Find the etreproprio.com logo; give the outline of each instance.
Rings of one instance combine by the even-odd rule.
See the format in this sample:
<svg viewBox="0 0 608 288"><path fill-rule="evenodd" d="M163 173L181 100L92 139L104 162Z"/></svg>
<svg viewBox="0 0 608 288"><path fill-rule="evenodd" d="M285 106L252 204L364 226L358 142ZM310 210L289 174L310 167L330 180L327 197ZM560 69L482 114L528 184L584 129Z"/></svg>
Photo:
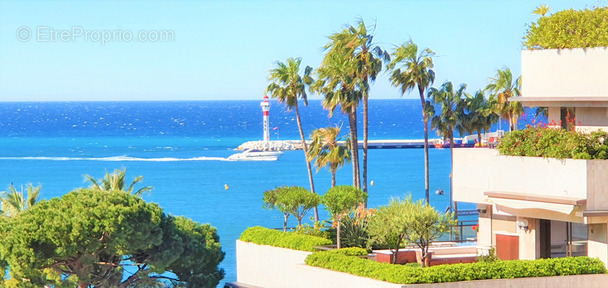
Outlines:
<svg viewBox="0 0 608 288"><path fill-rule="evenodd" d="M57 29L53 27L45 26L37 26L32 29L28 26L22 26L16 29L16 36L19 41L24 42L34 41L37 42L48 42L52 43L61 42L77 42L77 41L98 43L102 45L112 42L175 42L175 32L172 30L141 30L134 32L130 30L119 27L115 29L87 29L81 26L73 26L68 29Z"/></svg>

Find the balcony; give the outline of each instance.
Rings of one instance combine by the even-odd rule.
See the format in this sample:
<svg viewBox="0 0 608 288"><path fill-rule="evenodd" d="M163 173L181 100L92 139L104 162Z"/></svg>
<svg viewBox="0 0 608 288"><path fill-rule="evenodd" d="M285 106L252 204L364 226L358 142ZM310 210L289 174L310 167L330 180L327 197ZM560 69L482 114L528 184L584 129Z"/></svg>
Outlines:
<svg viewBox="0 0 608 288"><path fill-rule="evenodd" d="M578 222L585 222L584 217L606 216L608 209L608 160L594 160L558 159L535 157L505 156L499 155L497 150L491 149L456 149L454 153L453 182L453 197L455 201L484 204L493 204L501 211L522 216L535 217L542 215L565 221ZM516 209L518 213L511 213Z"/></svg>

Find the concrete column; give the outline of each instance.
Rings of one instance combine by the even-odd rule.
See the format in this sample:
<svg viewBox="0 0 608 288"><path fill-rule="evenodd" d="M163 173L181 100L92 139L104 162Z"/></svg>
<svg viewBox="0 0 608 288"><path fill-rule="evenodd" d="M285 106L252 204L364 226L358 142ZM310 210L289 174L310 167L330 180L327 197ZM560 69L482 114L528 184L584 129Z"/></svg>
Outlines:
<svg viewBox="0 0 608 288"><path fill-rule="evenodd" d="M478 210L481 210L479 214L479 229L477 235L477 245L482 246L490 247L494 245L492 238L493 229L492 224L492 211L493 205L488 205L478 204L477 206ZM484 211L485 209L485 213L481 213Z"/></svg>
<svg viewBox="0 0 608 288"><path fill-rule="evenodd" d="M588 224L588 245L587 249L589 257L598 257L608 267L608 224L604 223L598 224Z"/></svg>
<svg viewBox="0 0 608 288"><path fill-rule="evenodd" d="M524 220L528 222L528 229L524 229L523 227L519 228L517 232L519 236L519 255L520 259L525 260L532 260L540 258L540 234L538 230L540 226L540 220L535 218L518 217L517 220L519 222Z"/></svg>

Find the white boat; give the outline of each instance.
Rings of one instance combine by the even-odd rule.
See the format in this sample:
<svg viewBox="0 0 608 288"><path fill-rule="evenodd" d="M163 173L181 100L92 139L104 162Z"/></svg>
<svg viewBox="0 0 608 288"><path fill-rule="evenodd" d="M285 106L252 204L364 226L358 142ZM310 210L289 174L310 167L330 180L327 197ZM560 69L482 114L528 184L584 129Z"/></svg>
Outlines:
<svg viewBox="0 0 608 288"><path fill-rule="evenodd" d="M276 161L284 153L280 151L265 151L250 149L240 153L234 154L228 157L228 160L239 161Z"/></svg>

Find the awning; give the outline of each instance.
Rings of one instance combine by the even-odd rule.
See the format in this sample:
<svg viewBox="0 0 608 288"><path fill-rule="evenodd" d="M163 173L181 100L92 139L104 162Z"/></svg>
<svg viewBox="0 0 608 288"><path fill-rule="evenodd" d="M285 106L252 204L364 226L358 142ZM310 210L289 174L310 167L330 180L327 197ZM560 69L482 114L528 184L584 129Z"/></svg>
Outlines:
<svg viewBox="0 0 608 288"><path fill-rule="evenodd" d="M586 199L582 199L570 197L556 196L549 196L521 193L498 191L490 191L483 193L488 197L486 201L495 205L499 211L509 212L515 210L540 210L551 211L568 215L572 213L576 206L586 204Z"/></svg>
<svg viewBox="0 0 608 288"><path fill-rule="evenodd" d="M519 200L492 198L488 197L487 202L496 205L496 210L503 211L509 213L515 210L540 210L551 211L568 215L572 213L575 207L575 205L542 202Z"/></svg>

